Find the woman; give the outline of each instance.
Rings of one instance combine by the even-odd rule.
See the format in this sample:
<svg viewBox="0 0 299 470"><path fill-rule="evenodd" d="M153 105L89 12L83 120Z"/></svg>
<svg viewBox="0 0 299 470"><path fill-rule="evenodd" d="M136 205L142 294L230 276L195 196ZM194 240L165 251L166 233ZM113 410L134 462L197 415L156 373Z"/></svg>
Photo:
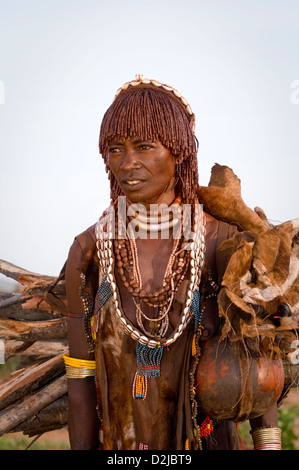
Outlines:
<svg viewBox="0 0 299 470"><path fill-rule="evenodd" d="M69 357L65 357L68 381L70 442L73 449L148 449L152 450L191 449L240 449L240 444L235 425L229 421L211 421L198 408L194 381L202 344L216 335L219 328L217 297L220 271L225 269L225 259L216 258L216 249L220 241L231 236L235 229L203 212L197 198L197 142L194 132L195 117L189 105L176 89L136 75L136 80L126 84L118 91L113 103L104 116L100 136L100 151L104 159L111 185L111 206L98 223L76 238L68 256L66 276L68 318ZM262 416L251 421L253 428L277 429L277 411L275 404Z"/></svg>

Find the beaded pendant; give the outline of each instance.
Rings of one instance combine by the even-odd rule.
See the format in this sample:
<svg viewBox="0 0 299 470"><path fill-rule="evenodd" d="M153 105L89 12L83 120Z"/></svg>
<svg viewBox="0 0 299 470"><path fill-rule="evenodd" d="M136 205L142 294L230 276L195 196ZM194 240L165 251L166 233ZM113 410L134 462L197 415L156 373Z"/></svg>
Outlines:
<svg viewBox="0 0 299 470"><path fill-rule="evenodd" d="M82 302L84 310L84 328L87 340L89 344L89 351L90 353L94 351L94 339L92 331L93 313L93 305L92 298L89 292L85 293L85 275L81 273L81 276L83 280L82 284L80 288L80 295Z"/></svg>
<svg viewBox="0 0 299 470"><path fill-rule="evenodd" d="M195 289L193 292L193 296L192 301L190 308L190 310L191 310L195 320L195 324L194 325L195 331L197 331L201 321L200 300L200 293L199 289Z"/></svg>
<svg viewBox="0 0 299 470"><path fill-rule="evenodd" d="M137 370L135 374L133 385L133 396L135 399L138 398L145 399L147 392L147 379L151 377L160 377L160 366L163 354L163 345L156 346L155 348L151 348L146 345L144 345L137 341L136 349L137 361Z"/></svg>
<svg viewBox="0 0 299 470"><path fill-rule="evenodd" d="M215 419L211 419L208 417L206 417L204 421L200 424L200 437L206 437L213 432L213 431L217 426L217 422Z"/></svg>
<svg viewBox="0 0 299 470"><path fill-rule="evenodd" d="M190 308L191 311L194 318L194 334L192 344L192 356L195 356L197 353L197 348L196 344L197 336L198 332L201 333L202 327L201 323L201 319L200 300L200 293L199 289L195 289L193 292L193 296L192 301Z"/></svg>
<svg viewBox="0 0 299 470"><path fill-rule="evenodd" d="M95 334L98 332L99 324L100 311L101 307L105 304L112 294L111 286L107 279L107 274L103 279L97 291L96 298L96 302L95 307L94 316L92 324L92 333Z"/></svg>

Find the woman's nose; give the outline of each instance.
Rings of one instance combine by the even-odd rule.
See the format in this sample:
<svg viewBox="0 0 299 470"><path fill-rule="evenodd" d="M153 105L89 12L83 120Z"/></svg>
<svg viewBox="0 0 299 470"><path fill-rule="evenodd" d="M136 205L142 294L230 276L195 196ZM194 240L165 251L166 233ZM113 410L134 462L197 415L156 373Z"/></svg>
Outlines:
<svg viewBox="0 0 299 470"><path fill-rule="evenodd" d="M123 155L120 166L122 170L129 171L139 168L141 167L138 157L138 152L137 152L133 149L128 149Z"/></svg>

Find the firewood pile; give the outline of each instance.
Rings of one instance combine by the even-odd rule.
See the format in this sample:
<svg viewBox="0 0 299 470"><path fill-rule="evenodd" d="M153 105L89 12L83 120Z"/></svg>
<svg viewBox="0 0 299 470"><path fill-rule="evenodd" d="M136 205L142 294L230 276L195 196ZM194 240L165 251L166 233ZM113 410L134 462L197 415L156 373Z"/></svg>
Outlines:
<svg viewBox="0 0 299 470"><path fill-rule="evenodd" d="M65 293L63 270L58 278L45 276L27 271L0 259L0 273L18 282L20 287L16 293L0 292L0 343L3 362L8 363L12 361L14 370L8 378L2 378L0 382L0 436L6 433L21 431L26 435L31 436L39 435L45 432L61 428L67 425L67 388L63 356L68 350L67 343Z"/></svg>

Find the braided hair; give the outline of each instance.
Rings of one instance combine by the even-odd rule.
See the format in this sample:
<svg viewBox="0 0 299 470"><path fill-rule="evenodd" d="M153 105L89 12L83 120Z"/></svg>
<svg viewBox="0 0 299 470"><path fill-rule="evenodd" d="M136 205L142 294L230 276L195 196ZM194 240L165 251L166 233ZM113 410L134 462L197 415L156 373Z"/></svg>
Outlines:
<svg viewBox="0 0 299 470"><path fill-rule="evenodd" d="M158 141L172 153L176 161L176 193L181 195L183 203L190 204L195 200L198 181L197 156L198 142L192 129L192 125L181 103L170 93L162 89L144 85L128 88L118 95L106 112L103 118L100 131L99 144L100 152L104 160L110 183L110 192L111 200L115 201L118 196L123 194L119 185L108 164L108 150L109 142L113 140L121 140L131 138L137 138L144 140Z"/></svg>

